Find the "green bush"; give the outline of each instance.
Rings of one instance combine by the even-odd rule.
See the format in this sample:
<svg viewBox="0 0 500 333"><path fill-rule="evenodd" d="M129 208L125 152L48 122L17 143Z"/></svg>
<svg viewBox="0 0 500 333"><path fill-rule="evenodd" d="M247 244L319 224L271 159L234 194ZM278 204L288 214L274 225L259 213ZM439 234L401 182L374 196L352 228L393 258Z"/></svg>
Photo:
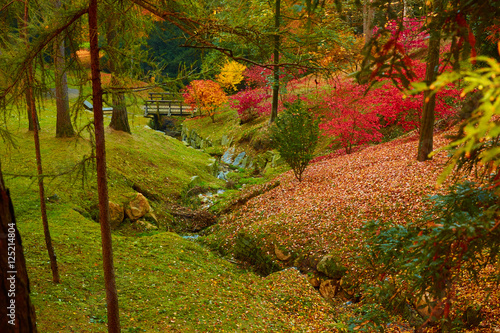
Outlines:
<svg viewBox="0 0 500 333"><path fill-rule="evenodd" d="M292 169L296 178L300 181L302 180L302 175L313 156L314 151L318 141L319 133L319 120L305 108L301 99L297 99L296 101L290 104L285 104L286 110L280 114L271 130L271 138L273 146L277 149L284 160Z"/></svg>

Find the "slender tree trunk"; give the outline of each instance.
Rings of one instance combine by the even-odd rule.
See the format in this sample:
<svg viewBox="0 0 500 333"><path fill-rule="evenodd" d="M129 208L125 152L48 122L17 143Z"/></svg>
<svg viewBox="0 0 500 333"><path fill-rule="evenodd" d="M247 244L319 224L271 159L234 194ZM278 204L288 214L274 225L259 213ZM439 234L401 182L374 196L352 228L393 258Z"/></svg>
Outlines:
<svg viewBox="0 0 500 333"><path fill-rule="evenodd" d="M75 135L73 127L71 123L68 94L67 77L65 69L65 55L64 40L59 36L54 44L54 58L55 80L55 89L57 113L56 128L56 137L72 137ZM61 0L55 0L55 8L61 8Z"/></svg>
<svg viewBox="0 0 500 333"><path fill-rule="evenodd" d="M44 188L42 164L40 148L39 133L37 126L34 126L33 132L34 138L36 156L37 166L38 180L40 203L41 213L45 240L48 253L51 265L52 274L54 283L59 283L60 281L57 262L56 256L53 247L47 218L45 197ZM32 112L31 117L34 123L35 121L36 113L34 105L35 103L34 99L31 99L30 103L32 104L31 107ZM31 86L33 79L33 73L28 73L28 78L29 88L31 91Z"/></svg>
<svg viewBox="0 0 500 333"><path fill-rule="evenodd" d="M57 260L53 248L48 223L46 211L43 177L39 138L39 124L36 110L36 106L33 85L34 87L34 75L31 63L28 65L26 82L27 86L26 94L27 100L27 108L29 112L28 116L29 122L29 130L33 131L35 147L37 166L39 193L41 205L41 214L45 240L51 266L52 274L54 283L58 283L60 282L57 264ZM24 36L26 45L28 48L28 35L27 31L28 13L28 0L25 1L24 24Z"/></svg>
<svg viewBox="0 0 500 333"><path fill-rule="evenodd" d="M107 175L105 149L105 137L103 120L102 99L102 90L100 74L98 38L97 9L97 0L90 0L89 7L89 28L90 50L93 101L94 105L94 123L95 129L96 151L97 180L99 204L99 219L101 230L103 265L106 292L107 306L108 332L116 333L120 331L119 311L113 259L112 242L111 231L109 221L109 202L107 184Z"/></svg>
<svg viewBox="0 0 500 333"><path fill-rule="evenodd" d="M434 114L435 106L436 102L435 95L430 96L430 92L426 91L424 94L424 99L422 115L420 126L420 133L417 158L418 161L424 161L430 159L429 155L433 150L433 135L435 115ZM429 28L430 34L430 38L428 50L425 81L428 85L432 84L436 79L439 65L439 54L441 35L441 31L438 21L433 17ZM440 4L442 0L435 0L434 5L434 12L441 8Z"/></svg>
<svg viewBox="0 0 500 333"><path fill-rule="evenodd" d="M7 333L30 333L37 332L35 309L30 299L30 289L21 237L17 228L13 206L8 189L6 189L3 180L2 174L0 169L0 331Z"/></svg>
<svg viewBox="0 0 500 333"><path fill-rule="evenodd" d="M275 5L275 25L274 48L273 56L274 60L273 74L273 78L272 107L270 121L270 123L273 123L277 117L278 111L279 94L280 82L279 74L280 66L279 68L280 45L280 37L279 33L280 25L280 0L276 0Z"/></svg>

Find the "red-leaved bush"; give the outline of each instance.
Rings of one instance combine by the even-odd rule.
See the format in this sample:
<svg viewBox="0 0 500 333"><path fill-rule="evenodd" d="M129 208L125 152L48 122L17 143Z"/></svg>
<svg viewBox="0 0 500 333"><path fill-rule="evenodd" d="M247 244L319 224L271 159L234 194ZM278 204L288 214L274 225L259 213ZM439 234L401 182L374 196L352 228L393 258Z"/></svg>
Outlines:
<svg viewBox="0 0 500 333"><path fill-rule="evenodd" d="M347 154L351 153L354 146L358 146L373 142L378 142L382 139L382 135L379 131L380 127L379 118L376 113L363 102L363 92L366 87L352 83L348 81L344 81L342 85L331 94L325 97L321 107L326 108L331 111L326 114L328 120L319 125L325 135L337 137Z"/></svg>
<svg viewBox="0 0 500 333"><path fill-rule="evenodd" d="M262 102L271 96L263 90L259 89L253 89L251 90L244 90L230 97L230 103L231 107L235 108L237 111L242 123L250 121L262 115L270 112L270 108Z"/></svg>
<svg viewBox="0 0 500 333"><path fill-rule="evenodd" d="M427 44L426 41L429 36L428 32L422 30L423 23L426 18L404 18L402 24L402 28L403 29L399 30L397 22L393 20L388 23L386 27L391 33L398 43L402 44L406 52L411 52L421 48L427 48Z"/></svg>

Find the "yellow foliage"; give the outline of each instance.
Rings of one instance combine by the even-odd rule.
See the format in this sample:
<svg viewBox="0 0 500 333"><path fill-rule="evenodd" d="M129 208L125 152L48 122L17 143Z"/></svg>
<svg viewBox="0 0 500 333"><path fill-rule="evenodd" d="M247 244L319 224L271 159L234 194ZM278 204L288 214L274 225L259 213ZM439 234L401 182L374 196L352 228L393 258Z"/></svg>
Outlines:
<svg viewBox="0 0 500 333"><path fill-rule="evenodd" d="M236 85L240 83L243 79L243 73L247 67L235 61L229 60L224 64L221 70L220 74L216 75L216 80L223 88L229 89L236 90Z"/></svg>

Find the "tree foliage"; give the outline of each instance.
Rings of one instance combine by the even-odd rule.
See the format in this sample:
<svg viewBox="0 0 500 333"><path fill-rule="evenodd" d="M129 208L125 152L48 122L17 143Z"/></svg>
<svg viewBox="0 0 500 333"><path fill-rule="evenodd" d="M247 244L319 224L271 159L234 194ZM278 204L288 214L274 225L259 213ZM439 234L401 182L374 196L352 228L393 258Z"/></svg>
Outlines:
<svg viewBox="0 0 500 333"><path fill-rule="evenodd" d="M237 110L241 123L245 123L253 120L262 115L269 113L269 109L268 105L263 102L270 97L272 96L261 89L247 89L240 92L230 97L230 105Z"/></svg>
<svg viewBox="0 0 500 333"><path fill-rule="evenodd" d="M297 98L295 102L291 103L285 105L285 110L277 119L271 130L271 138L273 145L279 152L284 161L291 167L296 178L300 183L303 174L313 156L314 151L318 141L319 131L318 125L320 121L305 107L303 99Z"/></svg>
<svg viewBox="0 0 500 333"><path fill-rule="evenodd" d="M242 82L244 78L243 74L246 69L246 66L234 61L228 59L223 66L220 73L216 77L216 81L224 88L229 91L236 91L237 87L236 86Z"/></svg>
<svg viewBox="0 0 500 333"><path fill-rule="evenodd" d="M200 113L211 117L212 121L215 121L215 115L219 107L227 101L227 96L219 84L211 80L194 80L186 87L183 94L184 102L191 106L191 110L197 109Z"/></svg>

